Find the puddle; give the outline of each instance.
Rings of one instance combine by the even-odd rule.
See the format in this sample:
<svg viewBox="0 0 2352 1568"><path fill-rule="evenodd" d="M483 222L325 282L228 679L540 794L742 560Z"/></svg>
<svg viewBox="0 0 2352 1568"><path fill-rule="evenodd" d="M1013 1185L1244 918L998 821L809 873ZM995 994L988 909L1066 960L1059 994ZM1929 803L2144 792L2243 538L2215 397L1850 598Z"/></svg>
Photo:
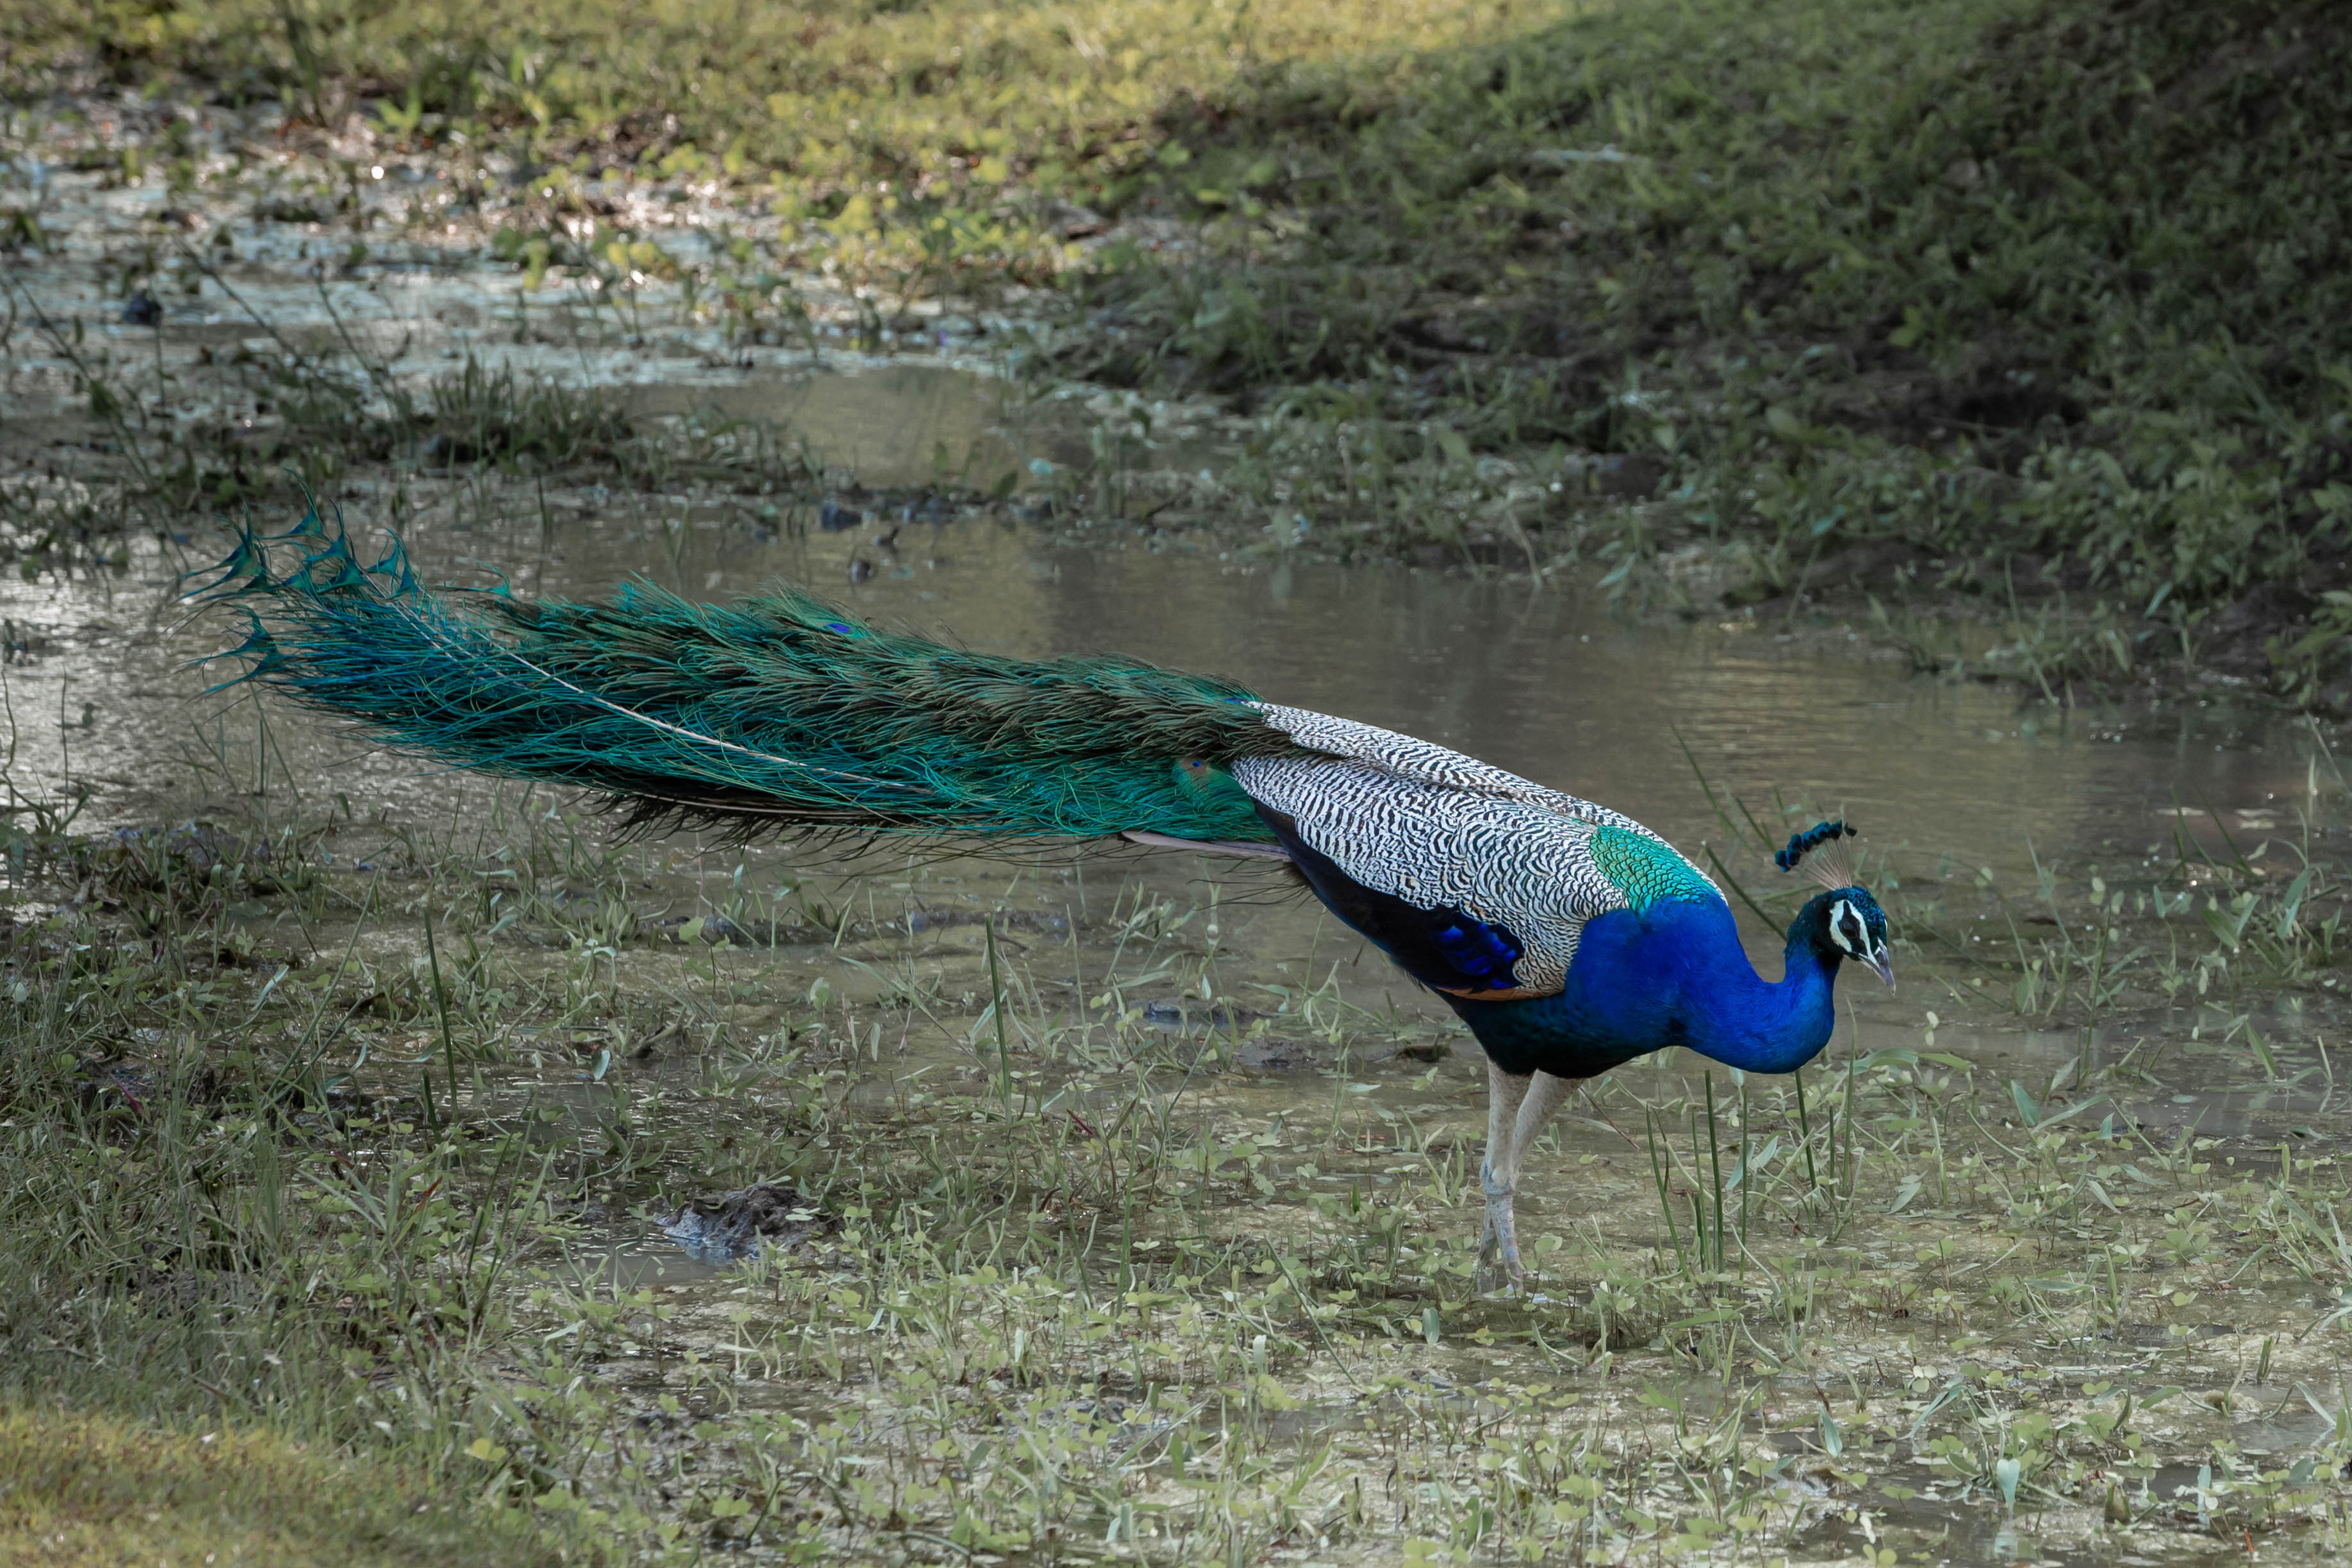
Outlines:
<svg viewBox="0 0 2352 1568"><path fill-rule="evenodd" d="M785 430L827 467L853 472L861 485L879 489L943 488L986 490L1009 475L1011 483L1027 483L1033 460L1057 466L1084 462L1089 452L1084 437L1052 403L1034 406L1001 379L950 364L882 363L832 368L817 363L789 372L772 370L730 382L637 384L627 388L622 405L633 414L651 416L717 415Z"/></svg>
<svg viewBox="0 0 2352 1568"><path fill-rule="evenodd" d="M735 1275L729 1261L700 1258L667 1241L658 1239L628 1243L600 1249L585 1249L577 1256L570 1277L588 1288L626 1292L653 1288L714 1286L730 1280Z"/></svg>
<svg viewBox="0 0 2352 1568"><path fill-rule="evenodd" d="M552 595L594 595L641 572L698 597L728 598L777 581L801 583L874 617L944 635L982 650L1022 655L1108 650L1239 679L1269 697L1416 733L1633 812L1680 845L1729 851L1729 837L1692 773L1694 757L1716 789L1759 805L1778 796L1860 824L1870 846L1961 879L1984 867L2031 889L2032 858L2122 874L2173 849L2176 799L2209 800L2241 826L2230 830L2242 851L2298 832L2316 752L2301 726L2258 714L2023 710L2004 689L1916 680L1879 661L1796 658L1762 632L1631 626L1580 598L1516 583L1298 562L1247 564L1118 541L1102 550L1057 546L1028 528L982 518L939 523L876 515L835 534L761 540L752 528L704 520L677 539L656 515L600 515L561 526L544 554L536 537L411 535L422 568L462 579L484 561ZM200 566L215 545L192 542L165 556L143 550L128 571L58 588L53 580L0 584L0 611L32 647L9 661L18 791L32 795L79 780L100 787L99 820L149 821L170 814L153 784L222 705L194 700L206 683L185 664L223 645L223 626L161 602L176 565ZM317 789L343 773L309 737L281 724L293 784ZM418 774L413 764L367 762L368 784ZM2189 824L2226 854L2210 817Z"/></svg>

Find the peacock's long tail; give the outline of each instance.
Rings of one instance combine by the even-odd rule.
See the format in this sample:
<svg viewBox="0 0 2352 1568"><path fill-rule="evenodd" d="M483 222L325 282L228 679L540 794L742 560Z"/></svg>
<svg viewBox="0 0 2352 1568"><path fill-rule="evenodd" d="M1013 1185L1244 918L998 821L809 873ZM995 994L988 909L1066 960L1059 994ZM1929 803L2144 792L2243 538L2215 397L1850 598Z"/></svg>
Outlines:
<svg viewBox="0 0 2352 1568"><path fill-rule="evenodd" d="M580 787L612 798L634 825L717 824L739 832L798 829L1083 838L1129 833L1192 840L1269 843L1274 836L1227 771L1241 757L1292 755L1296 742L1266 722L1253 694L1236 685L1109 657L1025 661L982 655L877 629L811 596L788 590L721 606L698 605L640 582L599 603L520 602L500 592L436 592L420 585L398 541L371 564L314 511L284 535L244 536L205 594L245 601L253 630L229 656L246 659L246 674L329 713L353 720L396 746L471 770ZM272 556L292 550L301 560L281 574Z"/></svg>

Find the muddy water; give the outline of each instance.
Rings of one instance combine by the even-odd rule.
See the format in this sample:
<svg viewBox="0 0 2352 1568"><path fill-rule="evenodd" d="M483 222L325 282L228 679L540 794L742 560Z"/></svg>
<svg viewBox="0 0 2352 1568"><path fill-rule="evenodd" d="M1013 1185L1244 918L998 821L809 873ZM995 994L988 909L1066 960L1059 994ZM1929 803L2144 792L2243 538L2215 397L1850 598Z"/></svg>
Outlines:
<svg viewBox="0 0 2352 1568"><path fill-rule="evenodd" d="M1771 623L1670 630L1619 625L1589 601L1508 584L1257 559L1244 564L1143 548L1059 549L986 523L874 522L805 543L711 517L664 531L693 508L684 500L586 507L544 535L416 539L427 562L488 557L547 592L592 594L636 571L714 597L790 578L985 648L1024 653L1107 648L1237 677L1273 697L1421 733L1634 813L1681 843L1727 838L1684 753L1780 832L1771 800L1851 815L1882 848L2019 875L2041 856L2113 868L2169 839L2181 808L2210 844L2294 827L2312 774L2309 745L2288 726L2198 711L2151 717L2020 708L2007 690L1927 684L1872 660L1795 657ZM920 486L947 472L985 488L1004 469L1082 457L1084 422L1050 400L1026 405L991 375L1003 323L950 310L877 324L874 307L816 278L799 279L806 330L749 332L669 282L525 270L489 259L478 204L436 164L360 153L333 183L290 155L230 156L276 124L268 109L209 111L188 130L209 180L196 192L33 163L42 221L57 241L20 279L27 300L99 361L173 374L156 411L191 417L226 384L199 359L363 347L381 374L416 386L467 356L621 390L639 414L719 413L790 428L834 469L870 485ZM175 630L156 605L172 571L206 553L194 538L109 582L5 584L16 788L35 795L73 778L96 785L100 815L166 813L190 744L218 756L227 736L194 737L186 658L218 640L210 627ZM584 193L611 223L656 235L681 266L713 260L734 240L774 238L782 220L619 180ZM0 412L36 426L83 396L60 343L26 331L6 363ZM120 292L142 276L161 315L127 318ZM398 792L415 768L368 765L365 786ZM565 219L571 238L592 248L606 237L593 220ZM108 110L92 129L104 137L143 129ZM381 521L361 486L353 521Z"/></svg>
<svg viewBox="0 0 2352 1568"><path fill-rule="evenodd" d="M2289 726L2197 710L2153 717L2020 708L2008 690L1926 684L1869 658L1793 657L1782 626L1748 621L1676 631L1619 625L1589 601L1517 584L1258 559L1244 564L1143 547L1060 549L984 522L899 521L885 508L866 525L803 543L665 498L645 505L609 500L566 513L551 531L415 539L427 562L491 558L528 587L589 595L636 571L712 597L788 578L992 650L1029 653L1108 648L1234 676L1270 696L1423 734L1635 814L1682 844L1728 840L1684 754L1780 832L1770 802L1850 815L1883 847L1933 868L1946 853L2014 879L2042 857L2113 869L2169 840L2182 809L2210 847L2292 827L2313 775L2309 744ZM173 377L155 411L186 419L208 413L226 382L200 359L363 347L382 374L416 388L467 357L618 390L639 415L718 414L789 429L834 473L869 486L920 487L950 475L970 487L1084 458L1087 417L1062 398L1026 402L993 375L1000 323L949 310L875 327L871 304L805 279L806 331L750 335L671 284L645 278L602 289L560 268L540 276L488 260L467 199L436 167L368 155L351 166L347 191L303 184L316 174L273 157L188 194L51 166L39 174L43 221L59 238L21 281L47 320L126 375L150 364ZM71 777L97 786L99 813L169 814L158 781L188 780L187 747L218 757L228 735L194 736L185 659L217 640L208 627L176 631L156 605L173 570L205 557L209 542L194 539L138 563L121 582L6 584L17 788L37 795ZM772 237L777 219L714 210L625 183L593 193L619 223L656 233L683 264L716 258L730 237ZM57 343L27 331L6 363L0 411L28 429L76 405L75 369ZM176 267L150 279L161 318L134 325L118 298L133 252ZM247 123L226 110L203 121L196 144L227 171L227 150L274 112ZM1181 410L1154 409L1155 428L1173 432L1136 461L1192 461ZM418 770L368 763L358 775L368 789L402 793ZM383 519L360 485L352 521ZM205 248L156 240L201 226Z"/></svg>
<svg viewBox="0 0 2352 1568"><path fill-rule="evenodd" d="M2155 714L2022 705L2011 689L1918 680L1883 658L1792 652L1787 636L1748 621L1677 629L1626 624L1587 597L1512 581L1262 558L1240 562L1129 537L1097 547L1056 545L1031 528L983 516L939 524L870 502L855 528L797 540L710 519L678 526L656 502L652 515L599 514L560 524L544 552L536 532L415 537L420 560L453 576L485 560L548 595L593 595L635 574L714 600L798 582L872 616L1010 655L1111 651L1237 678L1268 697L1420 734L1635 815L1690 850L1711 845L1741 879L1769 879L1761 860L1732 861L1731 839L1693 769L1772 833L1815 814L1847 816L1882 850L1923 871L1942 860L2016 879L2042 861L2119 868L2171 847L2181 826L2218 850L2299 835L2327 759L2306 728L2269 716L2200 707ZM219 541L194 538L166 553L147 550L125 574L0 586L12 639L13 783L28 797L89 784L97 820L168 816L186 747L217 748L224 709L190 662L234 639L226 617L194 617L167 600L177 569L205 561ZM342 748L281 712L293 784L350 784ZM886 437L913 450L929 432L970 419L951 404L947 416ZM386 784L425 770L387 763Z"/></svg>

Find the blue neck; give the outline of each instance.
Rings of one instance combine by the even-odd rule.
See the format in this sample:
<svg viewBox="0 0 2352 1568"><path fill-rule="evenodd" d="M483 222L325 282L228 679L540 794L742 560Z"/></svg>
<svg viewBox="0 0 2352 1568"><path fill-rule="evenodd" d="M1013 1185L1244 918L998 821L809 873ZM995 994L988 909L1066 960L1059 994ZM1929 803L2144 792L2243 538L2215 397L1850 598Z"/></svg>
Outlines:
<svg viewBox="0 0 2352 1568"><path fill-rule="evenodd" d="M1832 989L1840 956L1826 942L1825 894L1807 905L1789 930L1782 979L1773 984L1759 977L1747 957L1729 910L1721 901L1662 901L1643 911L1616 910L1587 923L1560 994L1520 1001L1493 1002L1449 998L1491 1058L1508 1073L1541 1070L1565 1077L1587 1077L1651 1051L1680 1046L1743 1070L1778 1073L1800 1068L1824 1048L1834 1028Z"/></svg>

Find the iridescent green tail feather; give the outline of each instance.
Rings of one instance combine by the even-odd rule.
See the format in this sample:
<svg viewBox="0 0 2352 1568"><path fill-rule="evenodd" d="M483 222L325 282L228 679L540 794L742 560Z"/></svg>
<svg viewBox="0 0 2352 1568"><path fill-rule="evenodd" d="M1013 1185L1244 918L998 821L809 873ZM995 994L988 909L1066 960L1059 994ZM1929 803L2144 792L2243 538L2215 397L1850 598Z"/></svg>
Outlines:
<svg viewBox="0 0 2352 1568"><path fill-rule="evenodd" d="M1273 837L1225 770L1239 756L1287 754L1294 743L1263 721L1250 692L1228 683L1109 657L1026 661L981 655L878 629L793 590L720 605L698 605L641 583L596 603L521 602L499 592L438 593L419 585L396 540L380 561L362 564L344 534L312 515L285 535L243 538L208 594L247 602L253 630L233 655L248 661L246 674L407 749L470 770L580 787L614 798L635 823L709 822L743 832L810 828L867 832L1087 838L1137 830L1188 839L1267 842ZM299 564L278 574L272 555L298 549Z"/></svg>

